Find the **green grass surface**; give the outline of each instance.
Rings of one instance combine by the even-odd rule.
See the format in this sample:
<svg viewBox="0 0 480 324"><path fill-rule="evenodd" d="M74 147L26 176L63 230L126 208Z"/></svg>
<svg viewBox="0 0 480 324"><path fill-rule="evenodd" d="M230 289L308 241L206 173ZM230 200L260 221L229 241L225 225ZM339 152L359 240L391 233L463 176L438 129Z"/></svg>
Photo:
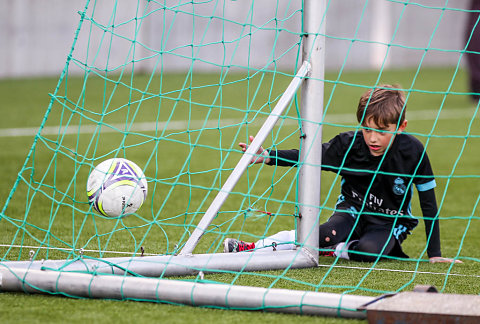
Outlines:
<svg viewBox="0 0 480 324"><path fill-rule="evenodd" d="M4 213L10 218L0 220L0 261L28 259L30 249L7 248L9 244L76 247L116 251L134 251L145 245L147 253L171 253L184 232L185 225L206 208L241 155L236 143L258 130L259 122L246 125L215 127L193 132L172 130L161 133L153 131L129 135L125 140L122 134L105 132L101 136L49 134L38 139L36 148L32 153L35 159L35 175L27 167L21 175L23 179ZM416 76L414 70L384 71L380 80L416 89L409 94L407 131L414 134L426 144L437 179L437 197L441 212L442 249L444 256L453 257L458 253L464 265L429 264L424 253L425 236L422 222L404 244L405 250L415 261L382 261L374 266L341 260L332 268L333 259L322 257L320 268L238 274L232 273L206 275L209 281L242 285L372 295L413 289L416 284L431 284L448 293L476 294L480 292L478 238L480 234L477 200L480 190L478 166L480 162L478 151L480 128L478 116L472 119L474 107L466 94L466 76L451 69L426 69ZM118 89L100 79L91 79L82 93L82 79L71 77L61 86L45 126L92 124L99 120L102 107L111 107L102 122L112 124L135 118L135 122L198 120L242 120L243 116L266 116L271 107L264 103L279 96L288 83L288 77L279 77L273 81L268 76L230 84L224 79L221 93L216 85L220 82L218 75L199 75L188 85L194 90L183 93L178 91L186 80L184 75L167 75L162 82L135 75L135 88L143 91L134 94L120 82ZM37 322L134 321L142 323L168 319L169 323L206 321L241 323L318 321L318 318L289 315L217 310L149 303L88 300L6 293L0 293L0 322ZM219 227L203 238L195 252L219 252L223 235L235 235L247 240L294 226L296 188L294 183L295 171L253 166L238 185L214 223ZM147 173L150 191L149 199L139 212L120 221L101 218L89 210L84 191L86 179L91 166L118 151L134 161L150 161ZM0 131L13 128L38 128L42 121L57 79L0 80L1 108ZM334 73L326 76L329 81L326 86L327 123L324 128L324 140L352 127L354 113L360 94L379 77L376 72L348 72L339 81ZM2 202L6 200L33 143L33 136L0 137L2 184L0 194ZM275 130L265 144L289 148L298 147L298 131L293 123ZM322 178L322 196L327 208L321 216L327 218L338 194L338 183L333 174L323 173ZM274 219L262 215L246 218L236 211L253 204L260 209L276 212ZM55 184L55 188L40 186L35 200L27 186L30 177ZM71 252L41 251L35 258L63 258L71 256ZM53 213L50 195L61 202ZM346 320L321 318L326 323L340 323ZM296 108L292 105L286 115L296 117ZM414 215L421 215L416 199L413 205ZM145 99L151 94L158 93L160 88L164 96ZM82 161L86 167L76 168L74 161ZM51 152L59 152L53 164ZM79 107L88 107L89 111L80 113ZM232 80L241 80L241 76L231 75ZM116 110L129 102L129 107ZM443 110L437 119L439 106Z"/></svg>

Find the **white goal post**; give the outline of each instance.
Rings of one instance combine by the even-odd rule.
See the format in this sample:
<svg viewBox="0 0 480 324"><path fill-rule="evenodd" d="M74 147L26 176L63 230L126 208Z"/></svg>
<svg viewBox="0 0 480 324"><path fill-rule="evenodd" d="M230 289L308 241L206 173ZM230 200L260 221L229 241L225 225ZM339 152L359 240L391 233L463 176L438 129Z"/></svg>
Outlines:
<svg viewBox="0 0 480 324"><path fill-rule="evenodd" d="M320 198L321 150L321 123L323 115L323 85L325 42L325 1L309 0L304 3L304 24L302 54L303 63L249 147L243 155L204 215L178 256L129 257L123 258L106 258L101 260L81 260L69 262L65 265L66 260L51 261L17 261L9 263L12 267L74 271L93 271L107 273L123 273L127 270L145 276L176 275L190 275L199 271L219 271L224 270L239 271L272 270L277 269L314 267L318 265L318 225ZM299 217L297 229L298 249L290 251L278 251L269 257L260 251L246 254L193 254L196 245L220 209L222 205L248 166L252 158L273 128L285 109L294 97L301 85L302 95L301 108L303 133L300 140L301 153L300 158L302 163L299 172Z"/></svg>
<svg viewBox="0 0 480 324"><path fill-rule="evenodd" d="M184 246L180 254L185 255L191 254L199 240L213 219L256 153L271 131L281 115L296 93L298 88L302 84L302 98L301 105L302 127L303 133L300 140L300 149L299 192L299 217L297 231L297 240L303 252L307 254L312 260L314 265L318 265L318 226L320 199L321 157L322 127L324 84L325 36L325 18L326 6L325 1L310 0L304 2L304 24L302 54L303 63L298 72L263 125L208 209L200 222ZM312 266L309 261L306 267Z"/></svg>
<svg viewBox="0 0 480 324"><path fill-rule="evenodd" d="M186 304L217 306L245 309L261 309L290 312L364 318L366 313L356 309L371 301L373 297L354 296L290 290L222 285L128 276L132 274L147 277L158 277L186 275L201 275L208 272L231 271L251 271L314 267L318 266L318 235L319 227L322 124L323 110L326 0L304 0L303 23L302 65L272 112L206 212L179 255L171 255L94 259L82 258L75 260L15 261L2 263L0 269L0 291L46 292L70 295L103 298L118 298L121 290L121 297L144 300L155 300ZM285 109L294 97L301 85L302 135L300 141L299 199L299 217L297 229L297 249L289 251L238 253L192 254L195 247L241 176Z"/></svg>

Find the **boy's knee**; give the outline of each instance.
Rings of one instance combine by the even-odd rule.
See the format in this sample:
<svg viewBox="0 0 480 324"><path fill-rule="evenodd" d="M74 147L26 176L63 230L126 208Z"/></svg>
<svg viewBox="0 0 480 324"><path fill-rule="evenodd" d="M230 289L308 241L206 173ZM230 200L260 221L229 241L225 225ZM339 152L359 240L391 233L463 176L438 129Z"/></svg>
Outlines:
<svg viewBox="0 0 480 324"><path fill-rule="evenodd" d="M371 241L367 241L363 240L365 241L359 241L355 247L355 250L359 252L369 253L373 254L377 254L381 252L382 248L377 242Z"/></svg>
<svg viewBox="0 0 480 324"><path fill-rule="evenodd" d="M323 242L323 245L331 243L332 244L334 244L336 241L336 237L337 233L335 229L331 229L331 230L326 231L326 233L322 233L322 231L321 230L320 239L320 244L321 246Z"/></svg>
<svg viewBox="0 0 480 324"><path fill-rule="evenodd" d="M350 258L358 261L369 262L373 262L377 260L379 256L381 257L389 254L390 250L388 248L384 248L384 244L380 244L374 241L367 241L363 240L365 241L360 241L352 247L352 251L361 252L355 255L357 256Z"/></svg>

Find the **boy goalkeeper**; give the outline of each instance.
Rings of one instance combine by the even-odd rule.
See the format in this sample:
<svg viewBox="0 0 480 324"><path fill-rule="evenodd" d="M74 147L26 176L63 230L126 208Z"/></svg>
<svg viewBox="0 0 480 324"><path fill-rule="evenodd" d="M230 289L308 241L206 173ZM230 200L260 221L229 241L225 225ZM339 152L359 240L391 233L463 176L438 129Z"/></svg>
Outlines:
<svg viewBox="0 0 480 324"><path fill-rule="evenodd" d="M333 249L332 254L345 259L371 262L382 256L409 257L402 251L401 244L418 224L418 220L411 215L410 206L414 184L417 188L421 208L424 218L428 245L427 252L431 262L454 262L441 256L439 225L437 214L437 207L434 189L436 185L429 159L421 142L414 137L403 133L407 125L405 117L405 94L392 85L383 85L368 91L361 96L356 114L358 122L363 126L361 130L342 133L322 145L322 170L338 173L342 178L341 192L333 214L326 223L320 225L319 247ZM295 231L283 231L253 244L229 238L224 241L224 252L238 252L272 246L278 249L294 249ZM300 152L295 149L287 150L267 151L261 148L251 162L282 166L297 166ZM243 151L247 149L247 143L239 143Z"/></svg>

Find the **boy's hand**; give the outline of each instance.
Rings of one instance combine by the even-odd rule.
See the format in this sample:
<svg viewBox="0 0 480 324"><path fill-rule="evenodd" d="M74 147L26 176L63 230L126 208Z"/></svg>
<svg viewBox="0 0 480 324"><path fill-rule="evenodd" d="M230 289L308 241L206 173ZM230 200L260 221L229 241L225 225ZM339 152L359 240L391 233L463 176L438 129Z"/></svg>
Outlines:
<svg viewBox="0 0 480 324"><path fill-rule="evenodd" d="M456 260L448 258L440 257L433 257L429 259L430 261L430 263L464 263L460 260Z"/></svg>
<svg viewBox="0 0 480 324"><path fill-rule="evenodd" d="M252 157L251 164L262 163L269 163L270 161L269 155L267 151L261 146L260 147L257 152L257 155ZM239 145L242 149L243 152L246 152L248 145L245 143L240 142ZM249 140L251 143L254 139L254 136L249 136Z"/></svg>

